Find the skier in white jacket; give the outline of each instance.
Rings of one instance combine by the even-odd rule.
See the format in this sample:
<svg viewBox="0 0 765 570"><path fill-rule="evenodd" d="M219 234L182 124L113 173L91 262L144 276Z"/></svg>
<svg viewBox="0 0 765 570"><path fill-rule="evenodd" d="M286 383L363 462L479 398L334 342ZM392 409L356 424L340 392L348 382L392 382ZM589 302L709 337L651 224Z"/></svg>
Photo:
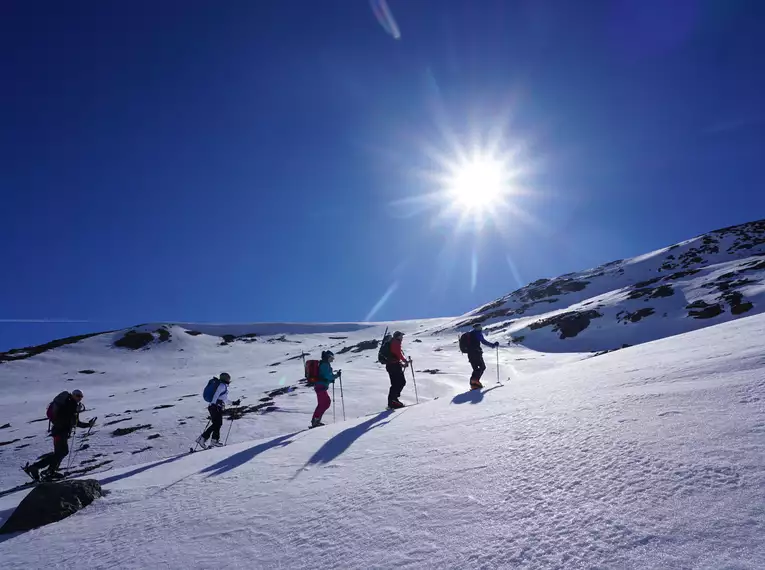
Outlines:
<svg viewBox="0 0 765 570"><path fill-rule="evenodd" d="M204 448L208 447L207 441L212 435L212 441L209 447L216 447L224 445L220 441L220 431L223 421L223 411L228 400L228 390L231 380L229 373L224 372L219 375L219 385L215 391L208 409L210 416L210 425L199 437L195 442ZM231 403L236 406L240 404L240 400L236 400Z"/></svg>

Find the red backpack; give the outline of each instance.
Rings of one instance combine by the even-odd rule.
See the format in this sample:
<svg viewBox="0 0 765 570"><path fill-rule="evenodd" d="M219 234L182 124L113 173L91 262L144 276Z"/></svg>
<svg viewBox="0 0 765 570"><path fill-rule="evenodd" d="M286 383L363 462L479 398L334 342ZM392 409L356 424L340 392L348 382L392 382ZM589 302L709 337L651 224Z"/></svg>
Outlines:
<svg viewBox="0 0 765 570"><path fill-rule="evenodd" d="M319 373L320 361L316 360L308 360L305 364L305 377L308 384L315 384L320 378Z"/></svg>

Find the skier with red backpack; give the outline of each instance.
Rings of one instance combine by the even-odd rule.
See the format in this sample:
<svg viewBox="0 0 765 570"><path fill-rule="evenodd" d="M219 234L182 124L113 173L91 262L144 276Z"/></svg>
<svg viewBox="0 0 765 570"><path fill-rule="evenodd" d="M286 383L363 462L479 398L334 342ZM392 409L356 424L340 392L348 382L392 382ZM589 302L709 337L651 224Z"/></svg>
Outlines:
<svg viewBox="0 0 765 570"><path fill-rule="evenodd" d="M332 363L334 360L334 354L328 350L322 352L321 361L312 360L306 361L306 378L308 383L313 385L317 396L317 404L311 422L311 428L319 427L326 425L321 422L323 415L329 408L331 404L331 399L329 395L329 385L334 383L337 378L341 376L341 371L334 372L332 368Z"/></svg>
<svg viewBox="0 0 765 570"><path fill-rule="evenodd" d="M492 343L486 340L483 334L483 326L479 323L475 323L472 330L462 334L459 339L459 345L461 352L466 353L473 370L470 380L470 387L472 390L484 388L480 380L486 369L486 365L483 358L483 351L480 345L484 345L491 348L498 348L499 342Z"/></svg>
<svg viewBox="0 0 765 570"><path fill-rule="evenodd" d="M207 441L212 435L212 440L209 447L219 447L224 445L220 441L220 432L223 422L223 411L228 400L228 388L231 381L231 377L227 372L222 372L219 377L214 377L209 381L203 392L203 398L208 404L208 410L210 417L210 424L204 432L197 438L196 443L204 449L208 448ZM232 405L236 406L240 404L240 400L232 401Z"/></svg>
<svg viewBox="0 0 765 570"><path fill-rule="evenodd" d="M82 391L75 389L70 393L66 391L59 393L49 405L46 414L50 422L49 434L53 437L54 451L45 455L32 465L27 464L23 469L27 474L35 480L51 480L64 477L58 470L62 461L69 453L68 441L75 427L86 428L92 428L95 424L96 417L87 423L79 421L79 413L84 410ZM45 472L39 473L42 468L47 468Z"/></svg>
<svg viewBox="0 0 765 570"><path fill-rule="evenodd" d="M385 335L378 356L378 361L384 364L388 373L391 384L388 397L388 408L393 409L404 408L404 404L399 401L401 393L406 384L404 369L408 366L409 362L404 355L402 349L402 341L405 334L397 330L392 336Z"/></svg>

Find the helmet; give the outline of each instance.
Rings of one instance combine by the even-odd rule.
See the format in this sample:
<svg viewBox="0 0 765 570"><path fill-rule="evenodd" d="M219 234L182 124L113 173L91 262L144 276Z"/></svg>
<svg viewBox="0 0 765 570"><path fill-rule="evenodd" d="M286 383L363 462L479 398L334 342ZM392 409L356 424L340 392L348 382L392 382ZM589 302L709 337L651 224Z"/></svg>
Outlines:
<svg viewBox="0 0 765 570"><path fill-rule="evenodd" d="M71 392L71 394L72 396L77 399L82 399L84 396L82 391L78 389L76 389Z"/></svg>
<svg viewBox="0 0 765 570"><path fill-rule="evenodd" d="M220 380L225 383L230 383L231 379L231 375L226 372L222 372L219 377Z"/></svg>
<svg viewBox="0 0 765 570"><path fill-rule="evenodd" d="M404 334L403 332L399 331L395 331L393 334L393 338L395 339L399 339L403 338Z"/></svg>
<svg viewBox="0 0 765 570"><path fill-rule="evenodd" d="M481 323L475 323L473 326L474 329L479 331L483 329L483 327Z"/></svg>
<svg viewBox="0 0 765 570"><path fill-rule="evenodd" d="M322 352L322 360L329 360L330 358L334 358L334 354L332 351L328 350Z"/></svg>

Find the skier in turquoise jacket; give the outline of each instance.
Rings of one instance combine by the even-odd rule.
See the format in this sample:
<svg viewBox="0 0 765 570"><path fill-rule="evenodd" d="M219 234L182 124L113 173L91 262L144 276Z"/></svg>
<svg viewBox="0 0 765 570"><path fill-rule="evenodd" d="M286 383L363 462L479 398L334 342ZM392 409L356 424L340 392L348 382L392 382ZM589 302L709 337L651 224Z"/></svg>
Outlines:
<svg viewBox="0 0 765 570"><path fill-rule="evenodd" d="M317 397L317 405L311 421L311 428L317 427L325 425L321 421L323 415L331 404L331 399L329 395L329 385L334 383L336 378L340 377L341 371L334 372L331 364L334 360L334 355L330 350L322 352L321 361L319 367L319 377L314 386Z"/></svg>

